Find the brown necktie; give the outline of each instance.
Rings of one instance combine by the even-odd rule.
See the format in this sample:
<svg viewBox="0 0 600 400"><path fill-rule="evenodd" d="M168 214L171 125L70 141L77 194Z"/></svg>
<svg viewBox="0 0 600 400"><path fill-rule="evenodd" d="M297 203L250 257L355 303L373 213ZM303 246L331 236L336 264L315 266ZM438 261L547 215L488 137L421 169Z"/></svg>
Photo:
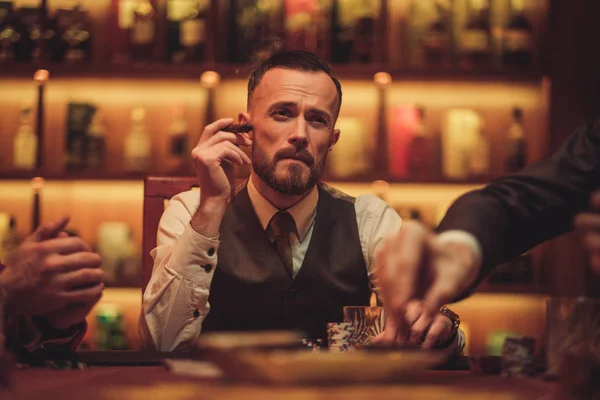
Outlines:
<svg viewBox="0 0 600 400"><path fill-rule="evenodd" d="M293 277L293 259L291 245L289 237L289 233L296 233L296 227L292 216L287 212L277 212L272 218L269 224L270 231L269 235L271 240L274 244L277 252L286 270L291 277Z"/></svg>

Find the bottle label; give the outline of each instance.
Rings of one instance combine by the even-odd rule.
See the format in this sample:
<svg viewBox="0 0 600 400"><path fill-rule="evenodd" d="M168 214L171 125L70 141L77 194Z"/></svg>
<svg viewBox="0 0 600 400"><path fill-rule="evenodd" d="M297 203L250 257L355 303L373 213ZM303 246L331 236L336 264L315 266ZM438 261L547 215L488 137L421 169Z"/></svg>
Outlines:
<svg viewBox="0 0 600 400"><path fill-rule="evenodd" d="M124 30L128 29L132 27L134 22L134 11L136 4L136 2L132 0L122 0L119 2L118 17L118 22L119 28Z"/></svg>
<svg viewBox="0 0 600 400"><path fill-rule="evenodd" d="M489 44L489 37L488 32L481 30L464 30L461 39L461 48L463 52L484 52L488 50Z"/></svg>
<svg viewBox="0 0 600 400"><path fill-rule="evenodd" d="M531 36L528 32L520 30L505 30L503 41L505 50L512 52L521 51L529 51L531 42Z"/></svg>
<svg viewBox="0 0 600 400"><path fill-rule="evenodd" d="M154 21L150 19L135 21L132 31L132 42L135 44L144 45L152 43L154 39L155 29Z"/></svg>
<svg viewBox="0 0 600 400"><path fill-rule="evenodd" d="M192 47L197 45L205 41L205 21L202 19L192 19L188 20L185 20L180 23L180 43L185 47Z"/></svg>

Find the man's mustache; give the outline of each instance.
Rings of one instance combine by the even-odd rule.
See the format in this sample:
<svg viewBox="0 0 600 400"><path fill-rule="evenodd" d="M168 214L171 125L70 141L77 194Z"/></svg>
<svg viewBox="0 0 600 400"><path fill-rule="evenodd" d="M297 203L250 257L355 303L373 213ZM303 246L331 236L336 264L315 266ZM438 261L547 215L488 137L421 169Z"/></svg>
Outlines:
<svg viewBox="0 0 600 400"><path fill-rule="evenodd" d="M310 166L314 165L314 157L305 149L290 148L286 148L279 151L275 154L275 160L278 161L282 159L293 159L301 161Z"/></svg>

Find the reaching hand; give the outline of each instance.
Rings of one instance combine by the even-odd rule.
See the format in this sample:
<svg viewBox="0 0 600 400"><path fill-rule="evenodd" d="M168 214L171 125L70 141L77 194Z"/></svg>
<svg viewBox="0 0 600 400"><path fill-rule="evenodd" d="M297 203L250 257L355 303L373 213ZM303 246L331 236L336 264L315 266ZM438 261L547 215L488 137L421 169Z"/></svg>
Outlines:
<svg viewBox="0 0 600 400"><path fill-rule="evenodd" d="M460 242L439 243L435 235L422 224L412 221L407 221L400 231L386 238L376 256L376 274L383 301L393 324L397 324L397 332L408 332L415 323L417 333L424 330L427 325L435 322L440 307L452 301L470 288L477 278L480 268L478 260L471 247ZM422 310L420 319L411 323L411 300L424 301L421 303Z"/></svg>
<svg viewBox="0 0 600 400"><path fill-rule="evenodd" d="M385 343L408 344L414 346L419 346L425 349L433 348L436 344L446 342L455 334L452 321L443 314L436 313L433 318L425 312L424 302L419 301L409 301L406 306L406 313L402 315L396 313L388 316L385 329L376 339L376 342Z"/></svg>

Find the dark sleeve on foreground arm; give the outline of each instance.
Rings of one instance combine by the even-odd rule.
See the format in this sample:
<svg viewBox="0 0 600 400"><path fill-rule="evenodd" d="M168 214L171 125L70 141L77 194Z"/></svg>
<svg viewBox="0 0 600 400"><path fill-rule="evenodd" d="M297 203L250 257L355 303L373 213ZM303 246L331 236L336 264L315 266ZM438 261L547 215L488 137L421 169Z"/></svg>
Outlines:
<svg viewBox="0 0 600 400"><path fill-rule="evenodd" d="M516 174L498 179L479 190L470 192L460 197L450 208L438 228L438 232L459 229L473 234L481 243L483 260L482 277L490 271L492 267L507 261L543 242L571 230L573 217L578 212L587 208L590 194L600 186L600 118L595 123L578 128L567 140L565 144L550 158L528 167Z"/></svg>

